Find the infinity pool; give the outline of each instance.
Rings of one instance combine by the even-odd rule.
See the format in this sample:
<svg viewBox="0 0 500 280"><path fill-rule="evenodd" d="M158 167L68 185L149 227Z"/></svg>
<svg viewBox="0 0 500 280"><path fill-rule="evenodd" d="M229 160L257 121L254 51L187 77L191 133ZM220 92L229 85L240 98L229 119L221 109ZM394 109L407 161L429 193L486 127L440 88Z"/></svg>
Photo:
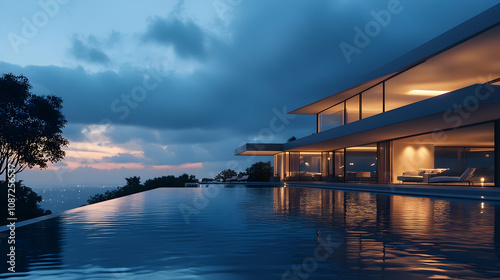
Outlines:
<svg viewBox="0 0 500 280"><path fill-rule="evenodd" d="M158 189L68 211L55 218L17 228L16 273L6 273L6 266L0 273L0 278L35 279L402 279L475 279L500 277L500 204L460 200L451 200L289 187L250 187L226 185L201 188ZM0 249L4 257L7 250L4 231Z"/></svg>

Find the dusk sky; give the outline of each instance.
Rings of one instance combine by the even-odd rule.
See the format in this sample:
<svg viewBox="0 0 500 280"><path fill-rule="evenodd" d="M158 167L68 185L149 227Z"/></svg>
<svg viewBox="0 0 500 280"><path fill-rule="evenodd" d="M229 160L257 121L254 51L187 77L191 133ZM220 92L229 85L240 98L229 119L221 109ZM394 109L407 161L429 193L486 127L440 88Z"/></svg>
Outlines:
<svg viewBox="0 0 500 280"><path fill-rule="evenodd" d="M292 136L299 138L315 132L315 116L296 116L283 114L361 82L364 75L496 4L500 2L491 0L475 1L442 0L438 1L384 0L308 0L180 0L129 1L119 0L71 0L9 1L0 0L0 73L23 74L29 78L37 95L53 94L63 98L64 113L68 122L63 134L70 142L65 160L45 170L34 169L25 171L17 175L28 187L85 184L124 185L124 177L139 176L144 180L165 175L195 174L197 178L210 177L227 168L242 171L256 161L273 159L269 157L255 158L234 156L234 149L247 142L283 143ZM379 23L363 46L356 46L357 29L363 30L378 19ZM341 46L356 47L356 51L346 56Z"/></svg>

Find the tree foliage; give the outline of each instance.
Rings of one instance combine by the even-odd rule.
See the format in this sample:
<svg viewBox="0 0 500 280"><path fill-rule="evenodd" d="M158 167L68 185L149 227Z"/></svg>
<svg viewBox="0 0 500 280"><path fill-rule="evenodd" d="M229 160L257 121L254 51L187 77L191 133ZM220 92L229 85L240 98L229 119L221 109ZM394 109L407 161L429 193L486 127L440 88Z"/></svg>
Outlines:
<svg viewBox="0 0 500 280"><path fill-rule="evenodd" d="M125 179L127 183L124 187L119 187L116 189L111 191L107 191L103 194L97 194L91 197L86 201L91 204L112 199L144 191L146 190L144 185L141 184L141 180L139 176L130 177Z"/></svg>
<svg viewBox="0 0 500 280"><path fill-rule="evenodd" d="M108 200L133 194L153 189L160 187L183 187L185 183L190 182L198 182L194 175L183 174L182 176L176 177L171 175L167 176L164 176L146 180L145 184L141 184L141 178L136 176L132 177L126 178L126 185L111 191L107 191L103 194L97 194L91 197L86 201L90 204Z"/></svg>
<svg viewBox="0 0 500 280"><path fill-rule="evenodd" d="M146 188L149 189L160 187L182 187L187 183L198 182L198 181L194 175L183 174L182 176L176 177L172 175L159 177L152 179L148 179L145 183Z"/></svg>
<svg viewBox="0 0 500 280"><path fill-rule="evenodd" d="M25 169L35 167L46 168L49 162L54 164L64 158L65 154L62 148L68 145L68 141L62 135L62 130L67 122L62 112L62 99L53 95L47 96L38 96L31 93L32 87L26 77L22 75L4 74L0 79L0 175L10 167L15 175Z"/></svg>
<svg viewBox="0 0 500 280"><path fill-rule="evenodd" d="M51 210L45 210L41 208L40 204L43 198L37 194L33 189L22 184L22 180L14 183L15 195L15 213L14 217L19 221L30 219L45 215L52 214ZM1 204L5 208L0 211L0 224L2 225L7 224L8 211L7 192L2 191ZM7 184L4 180L0 184L2 190L7 190Z"/></svg>
<svg viewBox="0 0 500 280"><path fill-rule="evenodd" d="M237 172L231 169L226 169L222 171L221 172L213 178L216 180L222 180L224 182L228 179L234 176L237 176L238 174Z"/></svg>
<svg viewBox="0 0 500 280"><path fill-rule="evenodd" d="M273 168L270 161L266 162L264 162L260 161L253 164L248 168L247 167L246 172L249 176L247 181L256 182L269 182L271 177L272 175L273 177Z"/></svg>

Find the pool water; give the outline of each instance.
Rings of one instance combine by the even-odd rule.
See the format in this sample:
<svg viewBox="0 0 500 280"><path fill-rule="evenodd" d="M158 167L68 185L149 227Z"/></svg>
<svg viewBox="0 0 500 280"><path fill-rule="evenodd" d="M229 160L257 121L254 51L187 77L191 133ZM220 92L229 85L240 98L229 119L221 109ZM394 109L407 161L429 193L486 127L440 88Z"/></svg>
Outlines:
<svg viewBox="0 0 500 280"><path fill-rule="evenodd" d="M226 185L198 188L162 188L68 211L55 218L22 227L16 229L16 273L7 272L7 267L2 267L0 278L33 279L405 279L465 279L500 278L500 204L462 200L452 200L290 187L252 187ZM7 251L4 233L0 246L3 257Z"/></svg>

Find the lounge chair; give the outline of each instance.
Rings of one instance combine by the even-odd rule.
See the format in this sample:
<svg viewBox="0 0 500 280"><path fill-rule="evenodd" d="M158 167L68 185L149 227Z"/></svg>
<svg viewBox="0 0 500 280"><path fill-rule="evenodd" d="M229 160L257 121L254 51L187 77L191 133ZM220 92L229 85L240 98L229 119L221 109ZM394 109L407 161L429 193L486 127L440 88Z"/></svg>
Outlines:
<svg viewBox="0 0 500 280"><path fill-rule="evenodd" d="M476 168L467 168L464 172L460 177L456 176L440 176L432 178L429 179L429 183L449 183L464 182L468 182L470 186L471 182L470 179L472 178Z"/></svg>
<svg viewBox="0 0 500 280"><path fill-rule="evenodd" d="M422 172L412 172L408 171L410 172L403 172L403 175L397 177L397 180L403 182L423 182L424 177Z"/></svg>
<svg viewBox="0 0 500 280"><path fill-rule="evenodd" d="M404 172L402 176L398 176L396 180L403 182L424 182L424 183L428 182L428 181L430 177L443 172L449 170L448 168L444 168L430 169L421 168L418 172Z"/></svg>

